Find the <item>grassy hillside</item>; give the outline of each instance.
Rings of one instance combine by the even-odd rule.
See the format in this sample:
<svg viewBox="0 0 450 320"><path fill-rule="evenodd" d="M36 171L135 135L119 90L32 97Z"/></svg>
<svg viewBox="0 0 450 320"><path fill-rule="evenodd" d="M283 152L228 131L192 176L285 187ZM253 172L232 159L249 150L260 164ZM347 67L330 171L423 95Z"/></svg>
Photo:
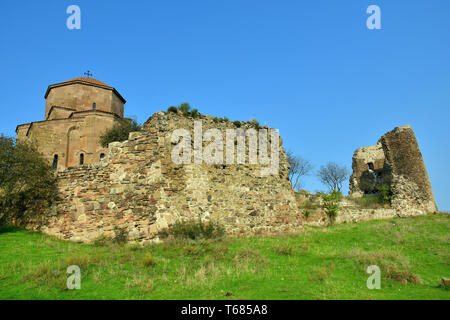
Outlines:
<svg viewBox="0 0 450 320"><path fill-rule="evenodd" d="M430 216L377 221L355 224L340 225L329 228L307 228L300 234L277 237L256 237L244 239L230 239L214 242L161 244L142 248L134 245L120 246L105 246L83 245L61 241L41 234L10 228L0 229L0 299L450 299L450 291L439 286L442 277L450 277L449 232L449 215L430 215ZM82 275L81 290L66 290L66 269L68 265L80 265ZM367 265L377 264L381 269L381 290L368 290L365 284L369 275L365 272Z"/></svg>

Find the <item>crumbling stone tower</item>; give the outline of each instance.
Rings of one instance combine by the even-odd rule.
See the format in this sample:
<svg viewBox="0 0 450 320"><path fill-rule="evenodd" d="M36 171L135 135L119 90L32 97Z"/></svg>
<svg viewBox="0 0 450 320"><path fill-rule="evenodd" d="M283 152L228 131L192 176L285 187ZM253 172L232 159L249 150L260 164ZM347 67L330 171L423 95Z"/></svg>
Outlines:
<svg viewBox="0 0 450 320"><path fill-rule="evenodd" d="M398 127L382 136L376 145L357 149L354 154L352 163L353 173L350 178L350 195L357 197L376 192L377 188L384 184L389 185L392 193L391 202L392 207L399 211L399 215L410 215L416 213L438 212L428 174L414 133L410 125Z"/></svg>

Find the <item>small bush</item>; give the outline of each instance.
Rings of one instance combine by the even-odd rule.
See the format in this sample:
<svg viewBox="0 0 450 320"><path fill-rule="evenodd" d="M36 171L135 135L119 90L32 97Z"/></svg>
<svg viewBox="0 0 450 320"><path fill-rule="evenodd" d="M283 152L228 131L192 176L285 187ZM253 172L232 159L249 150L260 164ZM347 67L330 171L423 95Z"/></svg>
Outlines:
<svg viewBox="0 0 450 320"><path fill-rule="evenodd" d="M386 204L390 204L391 202L391 197L392 193L389 185L385 184L382 185L377 188L377 189L379 193L379 198L381 203Z"/></svg>
<svg viewBox="0 0 450 320"><path fill-rule="evenodd" d="M128 234L125 228L120 228L122 227L115 226L114 229L115 237L114 235L113 241L114 243L119 244L124 244L127 242L128 238Z"/></svg>
<svg viewBox="0 0 450 320"><path fill-rule="evenodd" d="M189 115L191 109L191 105L190 107L189 103L185 102L183 103L182 103L178 106L178 110L182 112L185 115Z"/></svg>
<svg viewBox="0 0 450 320"><path fill-rule="evenodd" d="M256 119L252 119L248 121L248 124L256 129L259 129L260 128L260 124Z"/></svg>
<svg viewBox="0 0 450 320"><path fill-rule="evenodd" d="M208 239L217 239L223 237L225 233L225 229L221 224L217 222L211 221L204 223L199 216L198 220L178 221L169 228L163 231L158 234L162 237L172 236L177 239L189 239L193 240Z"/></svg>
<svg viewBox="0 0 450 320"><path fill-rule="evenodd" d="M307 209L305 209L304 211L303 209L303 214L305 218L309 218L310 214L311 216L311 211Z"/></svg>
<svg viewBox="0 0 450 320"><path fill-rule="evenodd" d="M185 103L181 103L177 108L173 107L170 107L168 111L176 112L181 111L184 116L190 116L194 118L197 118L200 114L198 110L199 109L192 109L188 102L183 102Z"/></svg>
<svg viewBox="0 0 450 320"><path fill-rule="evenodd" d="M241 122L239 121L234 121L233 124L238 128L242 127L241 126Z"/></svg>
<svg viewBox="0 0 450 320"><path fill-rule="evenodd" d="M197 118L199 115L198 109L193 109L190 113L190 114L193 118Z"/></svg>
<svg viewBox="0 0 450 320"><path fill-rule="evenodd" d="M217 117L214 117L213 120L214 123L219 123L221 119Z"/></svg>
<svg viewBox="0 0 450 320"><path fill-rule="evenodd" d="M229 122L230 121L229 118L225 117L223 117L222 120L224 122Z"/></svg>
<svg viewBox="0 0 450 320"><path fill-rule="evenodd" d="M178 111L177 107L173 106L169 107L167 111L169 112L178 113Z"/></svg>
<svg viewBox="0 0 450 320"><path fill-rule="evenodd" d="M153 256L148 253L147 253L144 258L144 266L149 267L157 265L157 261L156 260Z"/></svg>
<svg viewBox="0 0 450 320"><path fill-rule="evenodd" d="M142 131L142 126L138 124L136 120L125 119L121 119L116 121L112 128L105 131L103 135L100 136L100 143L104 148L108 147L109 143L119 141L119 142L127 140L129 136L129 133L133 132Z"/></svg>
<svg viewBox="0 0 450 320"><path fill-rule="evenodd" d="M328 194L322 194L323 206L325 212L329 219L331 225L333 225L337 216L338 212L340 208L338 204L342 196L341 192L339 191L333 191Z"/></svg>
<svg viewBox="0 0 450 320"><path fill-rule="evenodd" d="M362 191L367 194L371 194L375 192L376 188L377 176L374 171L364 171L361 175L360 177L359 186Z"/></svg>

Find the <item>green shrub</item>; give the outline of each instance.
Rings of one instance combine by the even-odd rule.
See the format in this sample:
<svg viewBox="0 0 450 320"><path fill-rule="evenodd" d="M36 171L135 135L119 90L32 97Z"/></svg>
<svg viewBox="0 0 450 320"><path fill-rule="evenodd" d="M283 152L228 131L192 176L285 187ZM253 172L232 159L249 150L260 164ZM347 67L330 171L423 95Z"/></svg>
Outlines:
<svg viewBox="0 0 450 320"><path fill-rule="evenodd" d="M31 218L42 217L45 212L50 208L56 196L57 190L57 183L54 171L49 163L37 150L32 144L24 142L16 142L13 138L0 135L0 224L5 224L11 222L11 219L17 219L17 222L23 222Z"/></svg>
<svg viewBox="0 0 450 320"><path fill-rule="evenodd" d="M240 128L241 126L241 122L239 121L234 121L233 123L236 127Z"/></svg>
<svg viewBox="0 0 450 320"><path fill-rule="evenodd" d="M192 109L188 102L183 102L185 103L182 103L175 109L181 111L184 116L190 116L194 118L197 118L200 114L198 110L199 109ZM171 110L168 110L174 112L172 108L176 108L174 107L170 107ZM175 111L177 112L179 111Z"/></svg>
<svg viewBox="0 0 450 320"><path fill-rule="evenodd" d="M225 117L223 117L222 120L224 122L229 122L230 121L229 118Z"/></svg>
<svg viewBox="0 0 450 320"><path fill-rule="evenodd" d="M141 131L142 127L138 124L136 120L124 119L120 119L115 122L112 128L105 131L103 135L100 136L100 142L101 146L106 148L111 142L119 141L119 142L127 140L130 132Z"/></svg>
<svg viewBox="0 0 450 320"><path fill-rule="evenodd" d="M173 106L169 107L167 111L169 112L178 113L178 111L177 107Z"/></svg>
<svg viewBox="0 0 450 320"><path fill-rule="evenodd" d="M149 267L157 265L157 261L156 260L153 256L148 253L147 253L144 258L144 266Z"/></svg>
<svg viewBox="0 0 450 320"><path fill-rule="evenodd" d="M306 217L304 218L308 218L311 214L311 211L307 209L305 209L304 211L303 209L303 215Z"/></svg>
<svg viewBox="0 0 450 320"><path fill-rule="evenodd" d="M213 120L214 123L219 123L221 119L217 117L214 117Z"/></svg>
<svg viewBox="0 0 450 320"><path fill-rule="evenodd" d="M359 183L359 186L362 191L367 194L371 194L375 192L376 188L377 177L374 171L364 171L361 175Z"/></svg>
<svg viewBox="0 0 450 320"><path fill-rule="evenodd" d="M389 185L385 184L382 185L377 188L377 189L379 193L379 198L381 203L386 204L390 204L391 202L391 197L392 193Z"/></svg>
<svg viewBox="0 0 450 320"><path fill-rule="evenodd" d="M114 227L114 232L115 234L113 238L113 242L117 244L124 244L127 242L128 238L128 234L126 230L126 228L122 228L117 226Z"/></svg>
<svg viewBox="0 0 450 320"><path fill-rule="evenodd" d="M340 191L333 191L328 194L324 193L321 195L323 202L323 208L325 212L329 219L331 225L333 225L335 221L337 215L340 208L338 204L341 199L342 195Z"/></svg>
<svg viewBox="0 0 450 320"><path fill-rule="evenodd" d="M182 103L178 106L178 110L182 112L185 115L189 115L191 109L191 105L190 107L189 103L185 102L183 103Z"/></svg>
<svg viewBox="0 0 450 320"><path fill-rule="evenodd" d="M202 221L200 215L198 219L183 221L178 221L169 228L159 233L160 237L166 237L171 236L177 239L188 239L192 240L211 239L217 239L223 237L225 233L225 229L219 222L210 221L206 223Z"/></svg>
<svg viewBox="0 0 450 320"><path fill-rule="evenodd" d="M249 125L255 128L255 129L259 129L260 128L260 124L256 119L252 119L248 121Z"/></svg>
<svg viewBox="0 0 450 320"><path fill-rule="evenodd" d="M193 118L197 118L199 115L198 109L192 109L192 112L191 110L190 114Z"/></svg>

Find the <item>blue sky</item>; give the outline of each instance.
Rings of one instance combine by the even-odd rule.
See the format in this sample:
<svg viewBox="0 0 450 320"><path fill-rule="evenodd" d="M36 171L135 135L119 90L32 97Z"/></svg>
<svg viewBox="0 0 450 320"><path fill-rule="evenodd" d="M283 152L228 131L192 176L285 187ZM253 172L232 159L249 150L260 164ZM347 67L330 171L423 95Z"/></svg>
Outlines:
<svg viewBox="0 0 450 320"><path fill-rule="evenodd" d="M187 101L202 113L242 120L254 118L280 130L285 147L311 161L317 169L328 161L335 161L350 168L353 151L359 147L375 144L381 135L397 126L410 124L415 131L431 180L438 206L442 210L450 210L449 184L450 130L450 0L390 1L373 0L237 1L103 1L61 1L2 1L0 5L1 65L2 111L0 120L1 132L13 135L17 124L44 119L44 94L48 85L80 76L88 69L94 73L94 77L116 88L127 99L126 116L136 116L141 123L157 111ZM66 8L73 3L81 8L81 30L67 30L66 25ZM370 30L366 28L367 8L371 3L381 7L381 30ZM304 179L304 188L311 191L326 189L312 176Z"/></svg>

